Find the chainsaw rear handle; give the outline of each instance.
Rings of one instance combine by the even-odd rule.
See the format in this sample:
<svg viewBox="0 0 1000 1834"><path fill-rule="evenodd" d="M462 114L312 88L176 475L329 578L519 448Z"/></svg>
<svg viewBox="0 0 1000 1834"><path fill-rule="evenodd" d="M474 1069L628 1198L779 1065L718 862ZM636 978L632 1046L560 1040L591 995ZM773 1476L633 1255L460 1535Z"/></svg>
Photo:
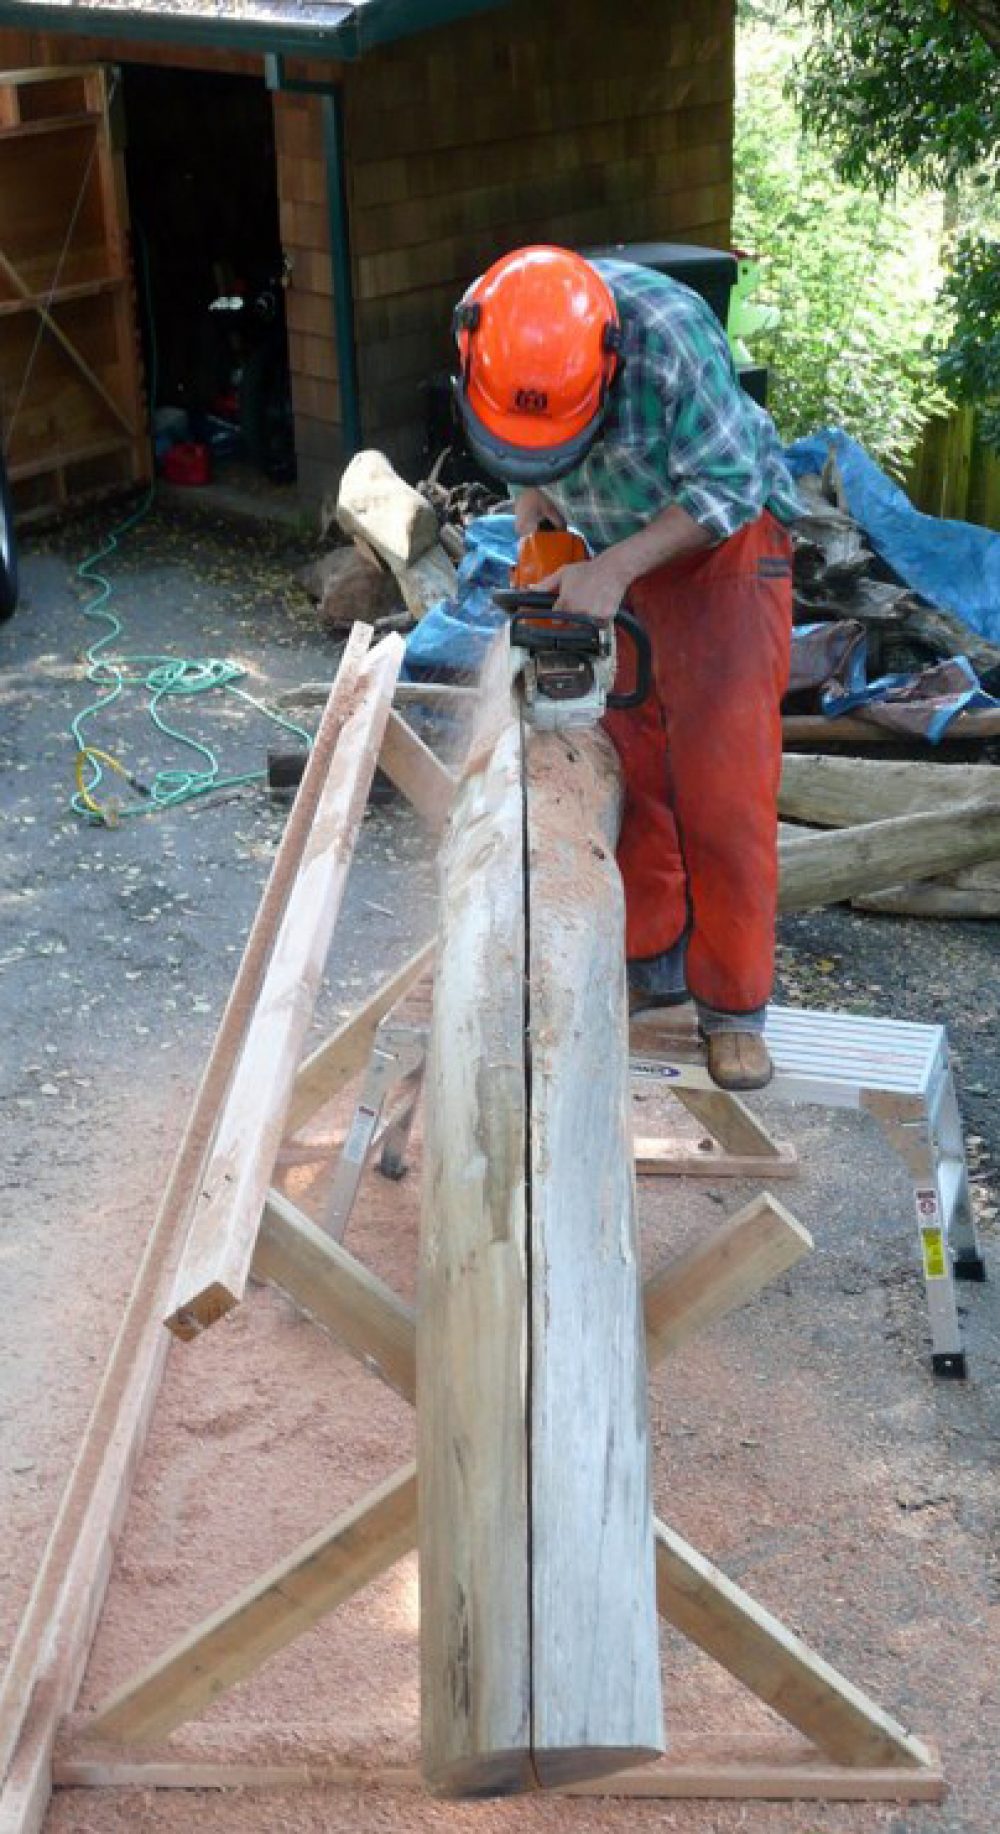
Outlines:
<svg viewBox="0 0 1000 1834"><path fill-rule="evenodd" d="M614 622L630 639L635 653L636 679L634 690L627 693L609 693L605 702L609 709L618 710L638 706L647 699L652 683L652 653L648 633L633 615L623 608L616 614ZM499 608L513 615L511 639L515 642L519 614L527 614L530 623L530 612L553 614L557 596L554 592L527 588L513 588L494 592L493 597ZM559 624L578 630L582 629L593 630L598 622L582 614L561 612L556 615ZM558 631L553 631L553 647L558 649Z"/></svg>

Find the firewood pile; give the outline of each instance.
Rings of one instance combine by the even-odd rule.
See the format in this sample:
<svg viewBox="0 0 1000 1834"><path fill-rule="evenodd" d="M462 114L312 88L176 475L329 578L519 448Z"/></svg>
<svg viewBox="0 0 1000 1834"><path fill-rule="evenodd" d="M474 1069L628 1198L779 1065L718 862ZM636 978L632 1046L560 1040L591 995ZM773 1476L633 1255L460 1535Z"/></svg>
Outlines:
<svg viewBox="0 0 1000 1834"><path fill-rule="evenodd" d="M376 450L359 453L345 469L336 499L323 503L320 538L327 550L300 573L300 582L318 605L321 622L334 634L344 633L358 620L372 623L378 636L389 630L408 631L441 599L454 595L457 564L463 555L465 526L474 518L496 508L500 499L481 483L464 483L449 489L439 482L445 451L426 480L414 489L398 476L388 459Z"/></svg>
<svg viewBox="0 0 1000 1834"><path fill-rule="evenodd" d="M928 604L897 581L866 543L863 531L848 513L832 467L822 475L798 479L798 492L808 511L793 527L793 569L794 619L797 624L851 619L867 632L868 676L917 672L927 665L965 654L988 692L1000 691L1000 646L982 638L958 617Z"/></svg>

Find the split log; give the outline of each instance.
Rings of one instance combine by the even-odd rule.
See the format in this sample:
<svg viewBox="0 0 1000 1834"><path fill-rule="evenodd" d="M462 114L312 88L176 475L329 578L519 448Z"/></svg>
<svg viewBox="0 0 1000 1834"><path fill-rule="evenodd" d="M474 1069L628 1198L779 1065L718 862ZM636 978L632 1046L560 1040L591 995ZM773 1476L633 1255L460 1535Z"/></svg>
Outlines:
<svg viewBox="0 0 1000 1834"><path fill-rule="evenodd" d="M631 1131L623 890L613 855L622 813L618 761L603 734L530 734L526 764L530 1178L530 1466L531 1500L532 1754L536 1776L544 1788L613 1772L662 1750L662 1714L657 1646L644 1347Z"/></svg>
<svg viewBox="0 0 1000 1834"><path fill-rule="evenodd" d="M344 471L340 484L336 510L337 523L346 534L363 538L397 573L409 567L437 543L438 523L434 510L424 497L399 477L388 459L379 451L367 450L356 455Z"/></svg>
<svg viewBox="0 0 1000 1834"><path fill-rule="evenodd" d="M909 879L924 879L1000 856L1000 800L993 798L958 802L942 810L909 815L779 843L780 872L779 907L782 911L810 909L886 888Z"/></svg>
<svg viewBox="0 0 1000 1834"><path fill-rule="evenodd" d="M429 1784L454 1794L531 1788L530 1727L529 1521L526 1404L528 1266L525 1167L527 1128L523 982L525 953L521 736L499 645L486 663L485 701L441 853L441 924L424 1095L424 1159L417 1344L422 1765Z"/></svg>
<svg viewBox="0 0 1000 1834"><path fill-rule="evenodd" d="M607 1774L660 1750L661 1731L643 1351L630 1145L622 894L613 858L618 774L600 739L534 735L526 752L504 669L508 652L501 642L488 659L485 707L442 853L442 924L425 1097L425 1163L418 1334L423 1764L429 1783L447 1794L509 1792Z"/></svg>
<svg viewBox="0 0 1000 1834"><path fill-rule="evenodd" d="M951 806L957 802L994 794L1000 800L1000 766L982 765L881 761L792 753L784 755L778 805L780 814L791 820L824 827L846 827Z"/></svg>

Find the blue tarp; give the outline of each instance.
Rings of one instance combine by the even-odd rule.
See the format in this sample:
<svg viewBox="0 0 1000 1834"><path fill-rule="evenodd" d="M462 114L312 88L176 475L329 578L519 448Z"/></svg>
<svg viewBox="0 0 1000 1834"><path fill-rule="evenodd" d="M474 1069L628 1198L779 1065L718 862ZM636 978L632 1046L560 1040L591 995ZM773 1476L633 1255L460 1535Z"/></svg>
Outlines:
<svg viewBox="0 0 1000 1834"><path fill-rule="evenodd" d="M959 616L971 629L991 641L1000 642L1000 534L970 524L928 516L916 510L901 489L887 477L857 443L841 430L828 428L794 442L784 453L794 476L821 472L832 449L850 512L880 556L908 587L936 606Z"/></svg>
<svg viewBox="0 0 1000 1834"><path fill-rule="evenodd" d="M469 676L477 674L493 634L504 621L504 615L492 601L492 592L508 586L517 546L513 515L497 515L474 519L465 530L466 548L458 570L458 588L454 599L441 601L430 609L407 640L403 677L412 680Z"/></svg>

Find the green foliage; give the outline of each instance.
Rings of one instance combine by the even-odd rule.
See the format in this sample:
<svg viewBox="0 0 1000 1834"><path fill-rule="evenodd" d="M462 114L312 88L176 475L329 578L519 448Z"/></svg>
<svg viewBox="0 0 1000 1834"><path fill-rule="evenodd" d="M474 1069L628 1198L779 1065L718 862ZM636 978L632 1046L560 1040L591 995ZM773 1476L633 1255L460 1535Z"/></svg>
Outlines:
<svg viewBox="0 0 1000 1834"><path fill-rule="evenodd" d="M735 159L736 181L734 240L766 258L766 282L759 296L780 308L779 326L753 345L772 370L771 409L786 440L825 424L842 425L886 466L902 473L926 419L943 405L927 343L933 327L932 288L920 250L928 243L926 213L912 202L891 204L831 176L829 160L816 141L801 134L786 79L802 35L778 30L774 23L742 32Z"/></svg>
<svg viewBox="0 0 1000 1834"><path fill-rule="evenodd" d="M952 268L942 292L954 315L950 339L938 359L938 376L954 399L978 408L978 432L983 442L1000 452L1000 241L981 235L962 236L955 249Z"/></svg>
<svg viewBox="0 0 1000 1834"><path fill-rule="evenodd" d="M831 155L838 175L886 197L904 176L920 187L946 189L952 227L958 231L940 303L955 325L939 342L938 377L954 400L978 408L980 437L1000 450L1000 243L996 238L1000 132L1000 13L983 0L954 4L947 0L796 0L797 10L809 23L810 39L794 64L791 85L806 133Z"/></svg>
<svg viewBox="0 0 1000 1834"><path fill-rule="evenodd" d="M797 62L792 84L805 128L826 148L840 177L887 195L903 174L927 188L946 189L961 175L995 159L1000 132L1000 71L996 55L963 11L940 0L797 0L797 9L809 23L810 42Z"/></svg>

